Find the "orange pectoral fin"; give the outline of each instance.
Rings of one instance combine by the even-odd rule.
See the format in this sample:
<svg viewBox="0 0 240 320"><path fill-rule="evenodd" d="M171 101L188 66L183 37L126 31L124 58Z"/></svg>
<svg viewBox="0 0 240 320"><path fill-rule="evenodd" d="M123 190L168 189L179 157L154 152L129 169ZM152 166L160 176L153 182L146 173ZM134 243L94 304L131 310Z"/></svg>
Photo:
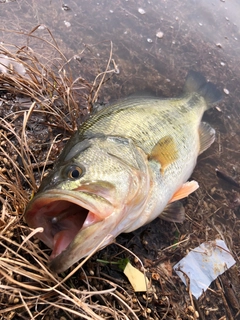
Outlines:
<svg viewBox="0 0 240 320"><path fill-rule="evenodd" d="M198 189L199 187L198 183L196 181L192 180L192 181L187 182L183 184L181 188L176 192L175 193L168 203L169 203L182 199L186 197L190 194Z"/></svg>
<svg viewBox="0 0 240 320"><path fill-rule="evenodd" d="M163 174L167 166L176 160L177 160L178 156L178 152L173 138L169 135L160 139L153 148L148 158L150 160L154 160L160 163L161 167L161 173Z"/></svg>

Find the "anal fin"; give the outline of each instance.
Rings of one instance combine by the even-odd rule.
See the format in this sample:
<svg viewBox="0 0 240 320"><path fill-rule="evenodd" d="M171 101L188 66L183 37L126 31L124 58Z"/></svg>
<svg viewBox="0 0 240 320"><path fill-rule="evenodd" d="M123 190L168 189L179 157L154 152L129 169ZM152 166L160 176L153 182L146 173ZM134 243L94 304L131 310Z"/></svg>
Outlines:
<svg viewBox="0 0 240 320"><path fill-rule="evenodd" d="M175 202L168 204L160 215L160 218L167 221L171 222L175 222L180 223L184 221L185 217L185 210L181 202L179 201L175 201Z"/></svg>

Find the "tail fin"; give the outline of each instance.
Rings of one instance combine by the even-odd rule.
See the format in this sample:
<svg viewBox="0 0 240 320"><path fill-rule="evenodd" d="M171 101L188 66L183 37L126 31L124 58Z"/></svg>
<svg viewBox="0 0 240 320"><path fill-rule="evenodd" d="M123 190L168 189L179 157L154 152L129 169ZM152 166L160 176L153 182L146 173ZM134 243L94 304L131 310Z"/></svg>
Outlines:
<svg viewBox="0 0 240 320"><path fill-rule="evenodd" d="M204 97L208 105L215 103L220 100L221 100L222 96L222 94L219 89L217 89L215 85L211 82L207 82L206 78L200 73L195 71L190 70L188 73L185 84L184 88L185 92L195 92L199 93L202 97Z"/></svg>

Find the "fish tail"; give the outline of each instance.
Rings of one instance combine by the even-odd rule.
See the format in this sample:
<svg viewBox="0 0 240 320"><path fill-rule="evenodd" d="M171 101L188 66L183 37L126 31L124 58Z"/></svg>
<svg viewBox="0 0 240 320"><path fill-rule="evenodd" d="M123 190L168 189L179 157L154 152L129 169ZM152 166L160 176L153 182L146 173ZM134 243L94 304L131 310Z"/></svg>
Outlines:
<svg viewBox="0 0 240 320"><path fill-rule="evenodd" d="M196 92L202 96L205 100L209 108L215 103L220 100L221 100L222 96L222 94L220 90L212 83L207 81L205 77L200 73L192 70L191 69L188 73L185 84L184 88L185 92L190 93Z"/></svg>

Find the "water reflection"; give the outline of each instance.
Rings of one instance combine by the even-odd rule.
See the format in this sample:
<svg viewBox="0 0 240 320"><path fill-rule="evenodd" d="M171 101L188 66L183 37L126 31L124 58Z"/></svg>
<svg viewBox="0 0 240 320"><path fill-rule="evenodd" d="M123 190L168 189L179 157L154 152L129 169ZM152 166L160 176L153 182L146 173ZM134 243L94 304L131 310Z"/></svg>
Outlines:
<svg viewBox="0 0 240 320"><path fill-rule="evenodd" d="M223 73L228 73L228 83L237 71L234 64L240 50L239 41L239 15L240 7L237 1L227 2L218 0L210 1L203 0L199 1L189 1L185 3L181 1L124 1L102 1L91 3L85 0L80 3L76 1L70 1L66 4L52 1L41 1L41 5L36 1L20 0L16 2L1 3L0 15L1 19L0 25L1 29L16 30L28 33L40 24L34 35L41 37L47 37L46 27L50 30L62 51L69 56L81 53L85 45L92 46L112 40L114 47L114 53L117 57L124 74L122 78L129 83L134 81L137 88L146 86L146 81L140 80L151 74L151 82L147 81L147 85L157 91L163 90L168 94L169 85L160 84L159 74L173 81L172 86L182 80L184 72L192 67L204 71L213 80L222 78ZM1 31L1 39L7 43L11 38L11 42L20 46L26 44L26 38L15 34ZM31 39L29 44L44 52L44 47L38 41ZM105 50L110 50L106 48L99 47L98 52L99 61L106 58ZM227 85L233 87L231 91L237 89L233 82Z"/></svg>

